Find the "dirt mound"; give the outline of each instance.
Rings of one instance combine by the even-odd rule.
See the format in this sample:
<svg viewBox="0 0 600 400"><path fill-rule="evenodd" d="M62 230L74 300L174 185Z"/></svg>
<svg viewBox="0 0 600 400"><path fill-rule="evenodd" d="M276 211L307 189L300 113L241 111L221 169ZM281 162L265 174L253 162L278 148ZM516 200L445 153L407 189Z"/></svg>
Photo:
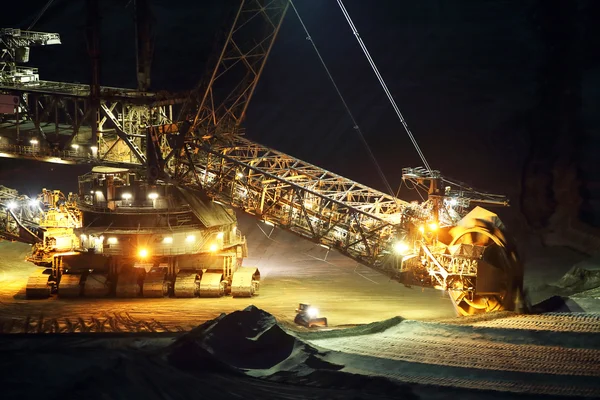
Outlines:
<svg viewBox="0 0 600 400"><path fill-rule="evenodd" d="M531 311L535 313L559 312L563 313L582 312L582 308L573 300L568 297L553 296L544 300L539 303L532 306Z"/></svg>
<svg viewBox="0 0 600 400"><path fill-rule="evenodd" d="M594 269L593 265L587 264L590 268L583 268L581 263L574 266L557 281L551 284L546 284L535 287L530 287L528 291L533 303L544 302L550 304L554 307L557 303L557 299L552 299L553 296L565 298L569 297L586 298L596 298L600 290L600 269Z"/></svg>
<svg viewBox="0 0 600 400"><path fill-rule="evenodd" d="M568 290L575 293L600 287L600 270L588 270L576 265L567 272L555 285L560 288Z"/></svg>
<svg viewBox="0 0 600 400"><path fill-rule="evenodd" d="M168 363L181 370L204 373L222 372L261 378L273 382L314 387L358 391L375 395L393 395L397 398L415 398L409 386L390 381L386 378L360 375L343 371L345 359L343 355L317 348L281 328L272 315L254 306L249 306L244 310L222 315L215 319L199 326L181 337L166 349ZM363 327L357 327L360 331L350 332L350 336L376 331L382 331L401 322L396 318Z"/></svg>
<svg viewBox="0 0 600 400"><path fill-rule="evenodd" d="M215 319L199 326L180 338L170 347L168 359L180 368L203 369L212 365L222 368L244 372L269 369L269 373L283 370L318 369L338 369L343 368L323 360L318 350L283 330L272 315L254 306L249 306L244 310L222 315ZM253 375L262 375L255 371Z"/></svg>

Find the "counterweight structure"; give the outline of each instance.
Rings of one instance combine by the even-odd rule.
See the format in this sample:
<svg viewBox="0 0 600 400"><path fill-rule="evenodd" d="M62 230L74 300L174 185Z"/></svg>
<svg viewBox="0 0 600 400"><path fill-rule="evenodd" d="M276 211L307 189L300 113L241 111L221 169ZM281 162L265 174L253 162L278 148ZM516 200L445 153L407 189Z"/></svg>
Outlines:
<svg viewBox="0 0 600 400"><path fill-rule="evenodd" d="M288 6L285 0L243 1L212 72L188 97L173 95L160 98L153 93L102 87L99 115L86 115L85 106L90 96L87 86L42 81L14 86L0 86L1 94L18 97L23 112L6 113L0 129L4 138L0 144L2 156L95 166L90 176L83 177L76 203L84 220L97 220L92 226L73 227L73 235L78 241L66 256L51 248L50 286L58 286L59 296L66 277L69 281L67 292L87 295L86 285L94 285L95 267L86 273L82 268L91 256L103 264L96 269L114 283L103 293L90 288L89 293L131 295L192 293L196 295L235 292L237 274L240 294L251 295L257 286L259 274L255 268L240 268L246 244L236 231L234 220L221 221L215 229L203 220L214 218L214 212L234 218L228 207L239 209L263 219L264 223L291 231L330 249L334 249L399 281L448 290L460 315L514 308L522 287L522 268L514 247L496 215L473 204L507 204L505 197L445 187L440 172L411 168L403 170L403 178L429 188L429 199L421 203L409 203L252 141L244 137L240 125ZM14 226L25 224L2 199L0 217L7 221L4 237L31 241L32 234L16 233ZM180 254L165 254L176 247L165 245L184 242L188 236L202 237L203 247ZM88 133L90 124L96 124L100 139L96 144ZM212 248L214 236L223 240L218 249ZM36 237L41 237L34 224L27 229ZM40 110L41 99L45 99L46 107ZM176 223L178 217L188 222Z"/></svg>

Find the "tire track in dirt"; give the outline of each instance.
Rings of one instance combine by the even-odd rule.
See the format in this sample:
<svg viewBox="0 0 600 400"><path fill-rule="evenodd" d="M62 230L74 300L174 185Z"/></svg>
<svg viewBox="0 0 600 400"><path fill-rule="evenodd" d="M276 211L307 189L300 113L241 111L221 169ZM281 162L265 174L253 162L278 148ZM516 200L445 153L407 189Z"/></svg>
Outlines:
<svg viewBox="0 0 600 400"><path fill-rule="evenodd" d="M600 314L563 314L553 313L551 314L525 315L516 315L511 317L494 319L485 321L475 322L471 326L509 329L532 330L542 330L566 332L591 333L600 333Z"/></svg>
<svg viewBox="0 0 600 400"><path fill-rule="evenodd" d="M434 321L437 324L457 325L509 329L530 330L540 330L566 332L591 333L600 333L600 314L596 313L555 313L533 314L517 314L510 312L500 312L487 315L448 319L441 319Z"/></svg>
<svg viewBox="0 0 600 400"><path fill-rule="evenodd" d="M580 349L531 345L520 345L436 337L375 334L367 337L335 338L310 341L318 346L337 351L403 361L446 366L545 374L591 376L600 377L600 350Z"/></svg>
<svg viewBox="0 0 600 400"><path fill-rule="evenodd" d="M348 369L348 372L379 375L407 383L522 393L569 396L600 396L600 350L587 348L576 348L525 343L519 344L506 342L497 334L492 341L485 333L456 331L456 325L470 326L475 324L444 324L428 322L421 322L416 325L411 323L394 326L383 332L358 336L351 336L309 340L311 344L330 350L359 357L367 357L369 361L350 364L360 367ZM582 315L571 318L562 315L550 316L541 319L545 323L556 322L566 324L576 320L580 323L578 331L593 332L594 328L583 330L582 325L591 325L597 316ZM498 332L503 333L507 327L501 324ZM537 324L540 320L533 320L530 324Z"/></svg>

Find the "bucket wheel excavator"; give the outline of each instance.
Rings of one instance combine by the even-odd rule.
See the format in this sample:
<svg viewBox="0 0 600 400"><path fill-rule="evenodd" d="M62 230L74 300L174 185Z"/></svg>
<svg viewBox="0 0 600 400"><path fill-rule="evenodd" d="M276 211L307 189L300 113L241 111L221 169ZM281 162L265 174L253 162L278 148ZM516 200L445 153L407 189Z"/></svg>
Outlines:
<svg viewBox="0 0 600 400"><path fill-rule="evenodd" d="M484 193L446 179L423 160L426 168L405 168L401 177L429 195L422 203L407 202L245 138L240 127L272 46L290 3L286 0L244 0L241 4L217 61L205 80L188 96L160 97L146 91L149 84L148 46L143 46L138 56L142 64L140 91L100 87L96 79L91 86L43 81L0 84L0 92L21 105L3 114L5 120L29 120L39 127L44 116L30 111L34 103L63 104L73 98L93 109L78 113L89 119L74 122L56 112L56 131L72 125L73 131L67 144L76 149L50 147L46 135L35 139L36 145L24 146L17 140L16 145L5 139L0 145L3 154L42 161L93 165L92 172L80 178L78 195L69 195L66 202L40 201L33 210L26 199L9 190L0 200L0 233L5 238L35 244L30 261L46 268L30 280L27 290L32 297L44 297L53 291L65 297L81 296L212 297L230 293L240 296L252 296L258 288L259 270L240 266L246 254L245 238L237 231L234 208L256 216L266 224L287 230L375 269L407 285L431 286L448 292L459 316L518 308L524 275L515 246L497 215L481 207L509 205L505 196ZM90 125L91 135L72 142L80 126ZM48 215L65 216L48 223ZM412 138L403 117L399 118ZM139 14L137 21L150 21Z"/></svg>
<svg viewBox="0 0 600 400"><path fill-rule="evenodd" d="M495 225L489 214L476 219L470 219L470 224L453 228L452 239L449 248L469 248L480 253L477 273L474 280L464 279L456 279L448 285L448 291L459 315L469 315L492 311L507 310L513 310L518 307L522 291L523 269L513 243L509 243L503 227ZM484 209L476 209L471 213L486 214Z"/></svg>
<svg viewBox="0 0 600 400"><path fill-rule="evenodd" d="M515 244L510 238L505 227L496 214L478 205L507 206L507 200L504 196L482 193L463 186L457 191L446 185L443 192L439 189L443 183L450 183L436 171L431 173L423 168L405 168L403 172L403 179L428 190L429 199L420 205L419 210L405 213L406 217L396 227L394 242L388 260L382 263L385 269L398 271L397 279L407 285L428 286L447 291L458 315L464 316L495 311L521 309L523 270Z"/></svg>

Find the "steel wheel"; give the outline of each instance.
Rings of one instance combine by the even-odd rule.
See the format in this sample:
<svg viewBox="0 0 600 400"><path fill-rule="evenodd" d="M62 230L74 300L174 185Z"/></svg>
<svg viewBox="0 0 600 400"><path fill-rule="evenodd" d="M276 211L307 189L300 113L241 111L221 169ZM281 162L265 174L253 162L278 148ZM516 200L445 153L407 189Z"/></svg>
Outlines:
<svg viewBox="0 0 600 400"><path fill-rule="evenodd" d="M483 252L478 271L477 280L487 278L487 285L494 288L490 290L486 290L486 294L478 294L461 287L461 282L456 282L455 287L451 287L448 291L458 314L463 316L503 310L514 310L516 301L522 288L523 273L514 245L508 241L502 230L489 221L483 220L472 220L469 226L463 226L455 228L450 246L465 244L470 244L483 247ZM487 273L487 277L479 276Z"/></svg>

